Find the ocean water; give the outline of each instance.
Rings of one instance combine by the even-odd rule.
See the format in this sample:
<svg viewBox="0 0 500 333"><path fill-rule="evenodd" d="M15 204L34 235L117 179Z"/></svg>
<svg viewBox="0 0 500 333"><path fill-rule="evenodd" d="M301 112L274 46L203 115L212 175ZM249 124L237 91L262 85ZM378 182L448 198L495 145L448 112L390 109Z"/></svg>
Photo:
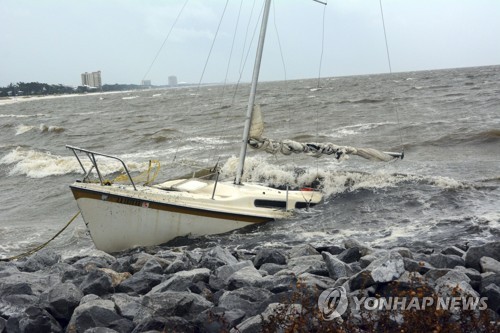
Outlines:
<svg viewBox="0 0 500 333"><path fill-rule="evenodd" d="M245 175L246 180L277 184L285 182L304 182L321 176L325 202L307 211L297 212L293 217L220 235L176 240L169 245L199 247L219 244L234 248L253 249L262 245L284 247L305 243L340 242L349 237L377 247L407 246L413 249L437 248L455 244L477 244L500 239L500 66L485 67L332 78L317 79L261 83L258 89L258 102L261 106L266 124L264 135L271 138L377 148L386 151L405 151L405 159L388 163L372 162L356 157L341 161L328 157L315 158L307 156L274 156L250 150ZM67 144L121 157L135 173L146 170L150 159L160 160L161 166L158 182L194 171L199 167L222 164L224 177L233 178L248 96L248 85L205 86L37 99L20 98L9 103L0 103L0 257L11 256L36 246L53 236L78 210L68 186L81 176L81 171ZM78 217L72 225L48 246L66 255L87 254L95 250L82 219ZM120 173L120 165L103 160L102 171L111 179Z"/></svg>

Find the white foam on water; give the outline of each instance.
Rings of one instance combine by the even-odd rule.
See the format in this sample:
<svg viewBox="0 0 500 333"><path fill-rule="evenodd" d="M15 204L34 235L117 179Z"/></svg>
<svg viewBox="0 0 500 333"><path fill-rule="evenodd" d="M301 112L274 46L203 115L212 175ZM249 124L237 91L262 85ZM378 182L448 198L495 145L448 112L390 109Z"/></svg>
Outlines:
<svg viewBox="0 0 500 333"><path fill-rule="evenodd" d="M376 128L383 126L390 125L394 125L398 123L394 122L387 121L389 122L371 123L367 123L345 126L334 129L330 132L326 133L321 133L321 135L337 138L363 133Z"/></svg>
<svg viewBox="0 0 500 333"><path fill-rule="evenodd" d="M82 173L82 169L74 156L58 156L48 152L33 150L28 150L18 147L0 159L0 165L11 165L9 176L25 175L29 178L41 178L68 174L73 173ZM121 163L112 160L103 159L99 161L99 169L102 174L106 175L118 172L122 172L123 169ZM126 163L130 171L142 171L147 170L149 161L139 162L130 161ZM82 159L85 168L89 169L91 165L89 161Z"/></svg>
<svg viewBox="0 0 500 333"><path fill-rule="evenodd" d="M40 117L45 116L45 114L36 114L32 115L18 114L0 114L0 118L23 118Z"/></svg>
<svg viewBox="0 0 500 333"><path fill-rule="evenodd" d="M42 123L38 126L28 125L21 124L16 127L16 131L15 136L20 135L28 132L32 130L37 130L40 132L55 133L59 133L64 131L65 129L62 127L50 125L46 125Z"/></svg>
<svg viewBox="0 0 500 333"><path fill-rule="evenodd" d="M141 97L137 95L135 96L130 96L122 97L122 100L129 100L138 98Z"/></svg>

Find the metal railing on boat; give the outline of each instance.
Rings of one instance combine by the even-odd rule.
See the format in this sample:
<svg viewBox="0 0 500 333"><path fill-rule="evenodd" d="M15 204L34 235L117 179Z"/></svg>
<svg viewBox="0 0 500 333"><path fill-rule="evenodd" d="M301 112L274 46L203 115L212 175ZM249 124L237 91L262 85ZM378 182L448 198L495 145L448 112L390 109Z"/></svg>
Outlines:
<svg viewBox="0 0 500 333"><path fill-rule="evenodd" d="M119 158L115 156L100 153L77 147L66 145L66 148L70 149L73 153L77 159L84 173L83 182L90 176L90 174L94 168L99 179L101 185L104 187L105 183L101 174L98 167L97 163L96 156L100 156L112 159L119 161L122 165L134 189L137 190L136 186L124 161ZM83 164L78 153L85 153L89 159L92 165L88 171Z"/></svg>

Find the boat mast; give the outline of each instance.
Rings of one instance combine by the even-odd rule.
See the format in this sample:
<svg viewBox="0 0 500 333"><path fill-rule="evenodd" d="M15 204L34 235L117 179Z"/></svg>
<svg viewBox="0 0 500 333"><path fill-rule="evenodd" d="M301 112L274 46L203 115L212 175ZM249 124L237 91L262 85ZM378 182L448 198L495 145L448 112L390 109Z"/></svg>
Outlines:
<svg viewBox="0 0 500 333"><path fill-rule="evenodd" d="M245 125L242 139L242 143L238 165L238 168L236 174L235 184L240 185L243 172L245 159L247 148L247 143L250 130L253 111L259 74L265 38L270 8L271 0L266 0L262 21L259 39L254 66L252 81L246 116L245 121Z"/></svg>

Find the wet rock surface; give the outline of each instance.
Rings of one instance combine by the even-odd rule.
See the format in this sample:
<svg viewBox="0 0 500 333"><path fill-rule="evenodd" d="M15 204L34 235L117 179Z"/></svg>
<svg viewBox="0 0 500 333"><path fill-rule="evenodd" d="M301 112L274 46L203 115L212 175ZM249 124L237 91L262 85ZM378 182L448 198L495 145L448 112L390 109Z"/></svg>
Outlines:
<svg viewBox="0 0 500 333"><path fill-rule="evenodd" d="M0 332L145 332L149 331L206 332L232 331L237 332L259 332L276 313L293 319L307 307L318 308L318 299L324 291L335 287L344 289L349 297L389 296L422 290L425 295L434 294L451 297L484 297L491 320L498 320L500 312L500 242L467 248L455 246L429 254L413 252L406 248L378 249L368 247L354 240L348 240L341 244L334 242L317 246L305 244L290 248L261 248L254 251L239 252L217 246L206 249L163 248L134 250L129 253L62 259L61 255L49 250L43 250L29 258L15 262L0 262ZM353 318L361 318L354 308L345 312ZM393 317L390 322L398 327L404 319Z"/></svg>

